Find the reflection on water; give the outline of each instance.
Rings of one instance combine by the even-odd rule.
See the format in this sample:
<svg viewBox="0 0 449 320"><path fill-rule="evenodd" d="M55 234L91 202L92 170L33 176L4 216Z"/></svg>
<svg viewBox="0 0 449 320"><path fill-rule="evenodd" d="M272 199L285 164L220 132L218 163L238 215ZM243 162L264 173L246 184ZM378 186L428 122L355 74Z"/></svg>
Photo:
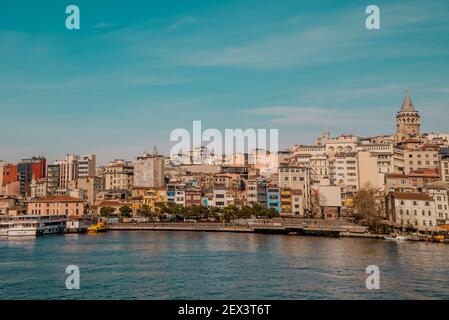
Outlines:
<svg viewBox="0 0 449 320"><path fill-rule="evenodd" d="M21 299L392 299L449 299L449 266L448 262L449 246L441 244L406 242L402 243L363 239L306 237L226 233L178 232L111 232L93 236L76 234L44 237L37 239L0 239L0 299L12 298ZM70 264L79 265L81 274L81 290L65 290L65 267ZM381 290L369 291L365 288L365 268L371 264L378 265L381 271Z"/></svg>
<svg viewBox="0 0 449 320"><path fill-rule="evenodd" d="M4 240L7 246L12 248L19 247L25 249L33 249L35 245L37 239L36 236L22 236L20 237L4 237L0 238L0 241Z"/></svg>

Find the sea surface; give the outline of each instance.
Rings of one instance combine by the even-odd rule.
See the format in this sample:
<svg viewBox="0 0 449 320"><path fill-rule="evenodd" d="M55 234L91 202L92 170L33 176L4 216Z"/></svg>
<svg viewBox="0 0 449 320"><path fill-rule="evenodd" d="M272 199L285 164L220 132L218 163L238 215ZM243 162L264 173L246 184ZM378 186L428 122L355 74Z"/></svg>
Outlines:
<svg viewBox="0 0 449 320"><path fill-rule="evenodd" d="M28 239L0 239L0 299L268 299L449 299L449 245L445 244L418 242L405 242L401 243L355 238L337 238L227 233L187 232L112 232L95 235L59 235ZM66 288L66 269L67 265L77 265L80 271L80 290L70 290ZM380 290L367 290L365 283L367 277L366 268L370 265L378 265L380 272Z"/></svg>

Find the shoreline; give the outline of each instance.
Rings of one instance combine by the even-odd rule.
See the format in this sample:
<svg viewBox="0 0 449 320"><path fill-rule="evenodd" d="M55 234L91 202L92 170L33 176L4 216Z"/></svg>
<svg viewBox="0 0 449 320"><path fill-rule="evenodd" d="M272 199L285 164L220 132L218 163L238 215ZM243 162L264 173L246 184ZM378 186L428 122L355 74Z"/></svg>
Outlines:
<svg viewBox="0 0 449 320"><path fill-rule="evenodd" d="M141 223L137 224L123 223L109 225L109 231L177 231L200 232L219 232L242 233L249 233L282 235L319 237L348 238L361 238L368 239L385 240L385 235L339 230L339 228L307 228L303 226L286 226L254 225L250 226L232 225L226 225L214 223ZM434 241L410 235L407 241L414 241L438 243L449 243L446 241Z"/></svg>

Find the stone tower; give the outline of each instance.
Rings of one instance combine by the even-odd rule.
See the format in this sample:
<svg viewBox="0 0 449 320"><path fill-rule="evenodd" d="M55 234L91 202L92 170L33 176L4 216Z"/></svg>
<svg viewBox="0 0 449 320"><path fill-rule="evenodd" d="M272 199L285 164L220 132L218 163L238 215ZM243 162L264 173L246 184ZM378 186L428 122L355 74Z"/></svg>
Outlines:
<svg viewBox="0 0 449 320"><path fill-rule="evenodd" d="M415 109L410 97L409 93L407 92L402 105L401 110L397 113L396 118L397 125L396 138L396 142L401 142L408 139L419 138L420 136L420 115Z"/></svg>

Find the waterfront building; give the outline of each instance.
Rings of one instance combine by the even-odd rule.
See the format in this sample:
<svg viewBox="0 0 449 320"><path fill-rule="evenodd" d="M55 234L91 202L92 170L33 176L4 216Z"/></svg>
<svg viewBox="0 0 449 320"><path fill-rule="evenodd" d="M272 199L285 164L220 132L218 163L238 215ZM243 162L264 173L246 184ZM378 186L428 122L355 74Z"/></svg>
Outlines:
<svg viewBox="0 0 449 320"><path fill-rule="evenodd" d="M176 185L174 184L168 184L167 187L167 202L170 203L175 203L176 187Z"/></svg>
<svg viewBox="0 0 449 320"><path fill-rule="evenodd" d="M302 217L305 215L303 195L302 190L286 189L280 189L280 212L281 216L289 216Z"/></svg>
<svg viewBox="0 0 449 320"><path fill-rule="evenodd" d="M186 207L193 206L201 206L202 204L202 191L200 190L196 190L192 189L190 190L186 190L185 193L185 205Z"/></svg>
<svg viewBox="0 0 449 320"><path fill-rule="evenodd" d="M35 199L28 201L27 208L27 213L30 215L55 215L78 216L83 216L85 211L85 202L81 199L68 196L56 196L47 196L39 199Z"/></svg>
<svg viewBox="0 0 449 320"><path fill-rule="evenodd" d="M155 212L159 210L162 204L167 204L167 194L165 188L152 188L138 187L134 187L132 191L131 206L132 211L134 215L138 215L138 210L144 206L147 206L151 211Z"/></svg>
<svg viewBox="0 0 449 320"><path fill-rule="evenodd" d="M310 168L298 166L290 165L288 166L280 166L278 173L278 184L281 189L301 190L304 198L304 207L307 211L310 207L310 189L311 185L310 172Z"/></svg>
<svg viewBox="0 0 449 320"><path fill-rule="evenodd" d="M180 188L175 190L175 194L174 203L178 205L185 206L185 188Z"/></svg>
<svg viewBox="0 0 449 320"><path fill-rule="evenodd" d="M203 206L208 207L213 207L214 201L214 194L215 193L206 191L203 196L202 199Z"/></svg>
<svg viewBox="0 0 449 320"><path fill-rule="evenodd" d="M132 202L128 200L117 198L113 199L109 199L98 202L94 208L96 209L96 214L101 216L101 212L102 208L111 208L111 212L110 215L113 216L118 216L120 213L120 208L124 206L126 206L130 208L132 207Z"/></svg>
<svg viewBox="0 0 449 320"><path fill-rule="evenodd" d="M105 168L104 176L105 178L105 191L126 190L131 190L133 186L134 182L134 169L132 163L121 159L117 159L109 163Z"/></svg>
<svg viewBox="0 0 449 320"><path fill-rule="evenodd" d="M267 189L267 205L268 209L272 209L271 208L275 209L277 213L280 213L281 211L280 187L277 186L268 186Z"/></svg>
<svg viewBox="0 0 449 320"><path fill-rule="evenodd" d="M386 209L387 219L394 223L397 226L421 230L427 230L436 226L437 224L437 217L435 207L435 201L433 197L421 192L416 193L390 192L387 196L385 204Z"/></svg>
<svg viewBox="0 0 449 320"><path fill-rule="evenodd" d="M251 205L258 204L263 208L267 208L267 179L260 177L254 177L247 180L246 185L246 196L247 204L251 206Z"/></svg>
<svg viewBox="0 0 449 320"><path fill-rule="evenodd" d="M319 186L314 194L318 197L318 202L321 212L321 217L328 219L334 219L339 217L340 215L342 204L342 196L341 187L337 186Z"/></svg>
<svg viewBox="0 0 449 320"><path fill-rule="evenodd" d="M289 216L292 215L293 211L292 210L292 191L289 189L280 189L280 199L281 211L281 215L285 216Z"/></svg>
<svg viewBox="0 0 449 320"><path fill-rule="evenodd" d="M213 194L214 194L212 206L217 207L224 207L226 206L227 192L226 187L223 185L214 185L214 187Z"/></svg>
<svg viewBox="0 0 449 320"><path fill-rule="evenodd" d="M449 185L444 182L436 182L426 185L426 193L434 199L435 203L436 215L437 223L438 225L443 224L449 224L449 200L448 193Z"/></svg>

